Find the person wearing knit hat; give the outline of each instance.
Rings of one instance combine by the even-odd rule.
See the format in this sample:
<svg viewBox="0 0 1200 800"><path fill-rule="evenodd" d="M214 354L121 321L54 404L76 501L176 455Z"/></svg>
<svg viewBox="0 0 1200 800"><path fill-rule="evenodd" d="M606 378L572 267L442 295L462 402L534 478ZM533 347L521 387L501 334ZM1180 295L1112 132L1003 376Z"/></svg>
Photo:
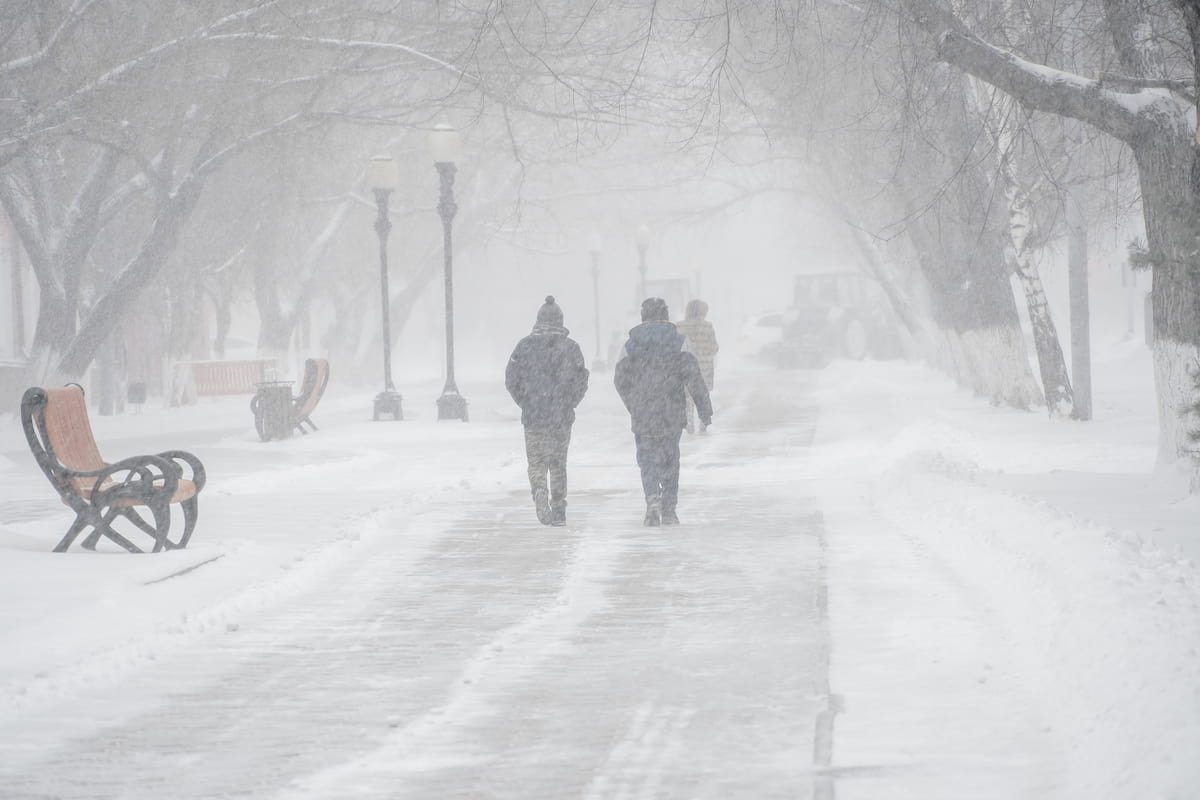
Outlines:
<svg viewBox="0 0 1200 800"><path fill-rule="evenodd" d="M547 296L543 305L539 308L536 319L538 325L542 325L554 327L562 327L564 320L562 309L557 304L553 296Z"/></svg>
<svg viewBox="0 0 1200 800"><path fill-rule="evenodd" d="M542 524L558 526L566 525L567 487L567 456L576 408L586 394L589 376L581 349L563 325L564 314L553 296L547 296L538 311L531 334L518 341L507 364L505 383L507 390L521 410L521 421L524 426L528 476L537 518Z"/></svg>
<svg viewBox="0 0 1200 800"><path fill-rule="evenodd" d="M711 424L712 410L708 390L696 358L688 349L686 339L669 320L669 311L665 300L653 296L643 302L641 308L642 323L631 330L614 369L614 384L630 416L646 505L644 525L651 526L680 524L677 512L680 466L680 441L686 422L686 399L689 392L694 399L699 417L705 427Z"/></svg>

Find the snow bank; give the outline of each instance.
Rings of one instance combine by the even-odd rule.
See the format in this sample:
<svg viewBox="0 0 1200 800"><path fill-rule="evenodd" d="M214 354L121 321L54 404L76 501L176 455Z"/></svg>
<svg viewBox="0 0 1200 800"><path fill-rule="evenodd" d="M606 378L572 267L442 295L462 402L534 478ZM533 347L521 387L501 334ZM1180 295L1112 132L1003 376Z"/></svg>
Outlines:
<svg viewBox="0 0 1200 800"><path fill-rule="evenodd" d="M1096 428L988 407L934 374L915 376L920 367L836 365L821 377L826 392L839 400L824 407L813 460L830 543L835 662L834 689L848 697L835 752L847 759L888 760L879 730L890 730L894 739L927 743L939 759L953 753L955 733L938 714L901 718L887 699L879 700L859 669L835 656L891 660L874 668L938 676L943 659L953 663L948 679L971 678L978 689L946 688L965 702L985 704L989 696L1026 697L1031 705L979 713L997 713L993 756L1033 757L1037 739L1058 751L1063 773L1043 777L1055 787L1022 787L1063 797L1191 797L1200 781L1200 611L1200 577L1192 560L1157 545L1153 538L1110 524L1112 507L1132 504L1153 521L1156 507L1138 495L1134 481L1118 499L1095 491L1088 465L1104 471L1137 451L1143 463L1153 462L1147 445L1110 437L1100 447ZM941 596L935 615L948 615L947 604L996 634L967 652L943 652L938 659L911 641L891 651L879 645L896 639L883 620L862 621L863 613L891 616L891 627L908 625L913 606L897 607L876 596L895 569L906 569L910 580ZM1051 492L1039 498L1036 481L1026 481L1021 493L990 484L990 477L1007 469L1039 466L1044 473L1069 466L1074 497L1092 497L1089 517L1058 507ZM860 576L874 567L881 577L876 585L864 584ZM936 647L950 650L944 631ZM987 687L1006 680L1008 692ZM838 587L859 595L838 598Z"/></svg>

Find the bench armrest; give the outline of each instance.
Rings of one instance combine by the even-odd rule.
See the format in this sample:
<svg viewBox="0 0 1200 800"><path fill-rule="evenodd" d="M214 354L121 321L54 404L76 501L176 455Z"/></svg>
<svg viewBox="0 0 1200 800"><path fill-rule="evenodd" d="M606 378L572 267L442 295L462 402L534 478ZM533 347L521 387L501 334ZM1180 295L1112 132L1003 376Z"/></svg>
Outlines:
<svg viewBox="0 0 1200 800"><path fill-rule="evenodd" d="M178 471L179 477L187 478L177 462L184 462L188 467L191 474L190 478L195 485L197 494L203 488L206 482L206 471L201 461L191 453L179 450L169 450L157 454L159 458L168 459L171 463L173 468Z"/></svg>
<svg viewBox="0 0 1200 800"><path fill-rule="evenodd" d="M64 470L64 477L70 480L78 478L95 478L91 488L90 502L95 506L107 506L119 499L125 499L145 502L155 495L162 493L168 498L173 496L177 488L181 470L170 460L154 455L133 456L108 464L102 468L88 471Z"/></svg>

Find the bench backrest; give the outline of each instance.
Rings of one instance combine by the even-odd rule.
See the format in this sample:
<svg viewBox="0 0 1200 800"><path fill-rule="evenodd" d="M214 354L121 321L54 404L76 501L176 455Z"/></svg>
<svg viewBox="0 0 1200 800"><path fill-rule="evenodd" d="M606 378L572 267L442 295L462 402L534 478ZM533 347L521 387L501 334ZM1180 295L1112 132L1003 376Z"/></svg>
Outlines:
<svg viewBox="0 0 1200 800"><path fill-rule="evenodd" d="M27 390L21 404L22 420L28 442L39 465L56 486L62 482L61 468L78 471L96 470L105 466L93 436L83 391L80 386L72 384L64 387L47 389L36 387ZM75 479L78 488L92 483L87 479Z"/></svg>
<svg viewBox="0 0 1200 800"><path fill-rule="evenodd" d="M267 380L267 371L275 365L271 359L256 360L226 361L201 361L191 362L192 375L197 395L208 396L239 394L255 394L256 384Z"/></svg>
<svg viewBox="0 0 1200 800"><path fill-rule="evenodd" d="M296 399L295 408L295 415L298 421L308 417L318 404L326 388L329 378L329 368L327 359L310 359L306 359L305 372L300 391Z"/></svg>

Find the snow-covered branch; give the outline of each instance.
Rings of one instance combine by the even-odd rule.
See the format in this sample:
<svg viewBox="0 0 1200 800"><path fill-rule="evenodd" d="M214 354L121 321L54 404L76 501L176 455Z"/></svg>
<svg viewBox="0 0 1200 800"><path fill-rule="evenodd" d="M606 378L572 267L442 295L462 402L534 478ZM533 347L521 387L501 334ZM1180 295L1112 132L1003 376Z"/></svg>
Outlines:
<svg viewBox="0 0 1200 800"><path fill-rule="evenodd" d="M1097 75L1097 80L1102 86L1124 92L1134 92L1144 89L1166 89L1182 97L1191 104L1195 104L1197 97L1195 83L1182 80L1137 78L1102 72Z"/></svg>
<svg viewBox="0 0 1200 800"><path fill-rule="evenodd" d="M77 0L76 4L70 11L66 13L65 18L40 49L36 52L15 58L0 64L0 75L9 75L17 71L26 70L42 65L58 48L71 30L81 22L85 13L94 4L95 0Z"/></svg>
<svg viewBox="0 0 1200 800"><path fill-rule="evenodd" d="M459 78L477 84L481 82L479 77L465 71L453 64L421 49L398 43L311 37L303 37L247 32L221 34L207 37L207 41L216 43L224 41L282 45L288 48L307 47L314 47L351 52L401 53L445 70Z"/></svg>
<svg viewBox="0 0 1200 800"><path fill-rule="evenodd" d="M1054 69L1022 59L1012 53L957 31L946 31L938 39L938 53L941 58L956 67L1005 91L1027 108L1072 118L1088 123L1120 140L1129 142L1138 134L1139 112L1149 104L1162 102L1165 95L1161 90L1148 90L1127 94L1105 89L1100 83L1066 71Z"/></svg>

